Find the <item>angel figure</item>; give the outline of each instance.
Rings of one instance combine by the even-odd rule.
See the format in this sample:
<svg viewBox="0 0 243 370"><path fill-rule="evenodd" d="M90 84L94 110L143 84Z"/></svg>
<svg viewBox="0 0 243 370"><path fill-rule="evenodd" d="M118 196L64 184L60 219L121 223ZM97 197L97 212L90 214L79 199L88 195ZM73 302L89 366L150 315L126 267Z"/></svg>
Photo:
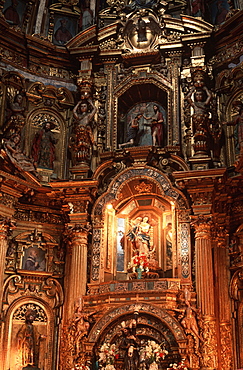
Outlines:
<svg viewBox="0 0 243 370"><path fill-rule="evenodd" d="M25 107L23 107L23 100L24 100L23 96L19 93L17 93L13 98L9 105L7 116L7 120L3 132L4 130L4 135L8 134L8 136L14 133L20 133L25 123Z"/></svg>
<svg viewBox="0 0 243 370"><path fill-rule="evenodd" d="M175 309L175 311L181 312L183 316L182 317L181 321L180 321L182 326L184 327L186 334L191 334L194 338L196 343L197 349L199 346L199 341L204 341L202 337L199 334L199 330L197 322L196 316L199 311L195 308L191 306L189 298L187 295L189 291L185 292L185 301L186 307L182 309Z"/></svg>
<svg viewBox="0 0 243 370"><path fill-rule="evenodd" d="M87 337L92 320L91 316L92 316L97 312L95 311L94 311L90 313L85 313L84 314L82 305L79 305L76 310L72 323L73 330L74 334L75 352L76 356L80 356L79 355L82 351L82 342L84 337Z"/></svg>

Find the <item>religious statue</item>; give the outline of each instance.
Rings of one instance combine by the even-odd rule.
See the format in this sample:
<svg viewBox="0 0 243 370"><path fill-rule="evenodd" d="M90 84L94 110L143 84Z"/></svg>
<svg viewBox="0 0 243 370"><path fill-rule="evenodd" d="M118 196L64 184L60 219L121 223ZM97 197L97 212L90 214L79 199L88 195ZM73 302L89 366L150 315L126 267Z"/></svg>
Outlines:
<svg viewBox="0 0 243 370"><path fill-rule="evenodd" d="M166 268L167 270L172 269L173 265L172 258L172 238L173 234L172 227L172 223L168 223L165 229L166 248Z"/></svg>
<svg viewBox="0 0 243 370"><path fill-rule="evenodd" d="M14 97L12 102L10 102L7 115L7 120L3 132L5 136L8 135L8 136L14 133L20 133L25 123L25 109L23 106L23 96L19 93L17 93Z"/></svg>
<svg viewBox="0 0 243 370"><path fill-rule="evenodd" d="M53 169L53 164L56 157L55 154L55 144L57 143L57 139L55 138L53 132L50 130L54 127L53 123L49 122L50 121L45 121L41 130L37 132L34 138L32 148L32 156L34 160L38 167L50 169Z"/></svg>
<svg viewBox="0 0 243 370"><path fill-rule="evenodd" d="M97 110L93 103L91 99L81 99L74 108L73 111L74 125L72 133L69 140L69 148L71 153L72 163L75 166L81 164L89 164L92 156L92 148L95 142L92 130L92 124L94 116Z"/></svg>
<svg viewBox="0 0 243 370"><path fill-rule="evenodd" d="M38 369L39 355L39 351L40 341L45 339L45 336L40 334L37 329L38 328L32 324L36 317L36 314L34 310L30 309L25 313L25 322L19 330L17 334L17 343L18 349L20 353L22 366L25 367L30 367Z"/></svg>
<svg viewBox="0 0 243 370"><path fill-rule="evenodd" d="M129 125L127 136L127 142L118 145L120 149L124 147L130 145L128 146L136 145L136 139L138 134L139 128L139 121L142 117L143 116L142 113L135 115L135 118L131 119L131 121Z"/></svg>
<svg viewBox="0 0 243 370"><path fill-rule="evenodd" d="M150 120L152 121L148 124L144 124L151 126L152 140L153 147L157 145L161 147L163 144L163 126L164 120L163 115L160 111L160 109L158 105L154 104L153 106L154 114L150 117L146 117L144 114L143 116L146 120Z"/></svg>
<svg viewBox="0 0 243 370"><path fill-rule="evenodd" d="M79 23L79 30L83 31L84 30L91 26L93 23L93 12L91 8L90 7L90 0L83 0L85 1L81 2L81 13Z"/></svg>
<svg viewBox="0 0 243 370"><path fill-rule="evenodd" d="M137 335L136 334L136 329L137 323L135 319L134 319L130 322L129 326L125 326L125 322L122 323L122 333L123 337L120 345L120 349L125 351L124 352L124 370L135 370L139 369L139 355L140 341Z"/></svg>
<svg viewBox="0 0 243 370"><path fill-rule="evenodd" d="M198 82L196 81L193 86L190 90L187 96L187 100L195 112L192 116L193 131L195 144L194 145L195 154L204 154L204 155L208 154L209 148L209 140L210 136L209 127L210 122L209 117L209 105L212 98L211 92L208 90L203 81ZM192 95L194 95L194 100L192 99Z"/></svg>
<svg viewBox="0 0 243 370"><path fill-rule="evenodd" d="M138 19L137 28L138 36L138 40L136 41L141 42L146 41L148 40L146 34L146 22L142 19L141 15Z"/></svg>
<svg viewBox="0 0 243 370"><path fill-rule="evenodd" d="M186 334L191 334L194 338L196 343L197 349L199 346L199 340L203 341L202 337L200 336L196 316L199 312L199 310L191 306L191 293L189 289L185 287L184 291L185 303L185 307L181 309L176 309L174 310L182 313L181 324L184 327Z"/></svg>
<svg viewBox="0 0 243 370"><path fill-rule="evenodd" d="M21 150L20 147L20 143L21 139L19 134L15 133L8 139L4 139L3 141L3 145L6 152L6 153L11 161L18 169L33 173L34 175L38 177L38 174L32 160L26 156L24 154Z"/></svg>
<svg viewBox="0 0 243 370"><path fill-rule="evenodd" d="M132 227L130 231L129 231L127 235L128 239L132 241L133 243L134 250L139 252L140 255L142 253L148 256L151 250L150 239L150 232L151 226L148 221L149 220L147 216L144 217L137 217L132 223Z"/></svg>
<svg viewBox="0 0 243 370"><path fill-rule="evenodd" d="M93 323L93 321L92 317L96 312L97 311L90 312L92 313L87 313L83 312L83 307L84 306L81 305L77 306L77 307L71 322L70 329L73 334L74 346L74 351L73 351L75 359L78 359L80 355L83 351L84 350L83 345L83 340L88 334L90 327L91 323Z"/></svg>

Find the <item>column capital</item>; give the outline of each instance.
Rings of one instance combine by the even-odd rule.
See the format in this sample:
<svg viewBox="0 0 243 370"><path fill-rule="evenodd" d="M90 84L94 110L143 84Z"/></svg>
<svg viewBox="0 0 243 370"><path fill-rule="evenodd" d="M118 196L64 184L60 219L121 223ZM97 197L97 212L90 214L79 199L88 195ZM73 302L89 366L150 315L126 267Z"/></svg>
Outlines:
<svg viewBox="0 0 243 370"><path fill-rule="evenodd" d="M216 225L212 227L212 234L213 238L217 244L218 247L222 248L226 248L227 242L228 232L225 227L219 226L216 223Z"/></svg>
<svg viewBox="0 0 243 370"><path fill-rule="evenodd" d="M211 239L211 230L213 223L211 217L212 216L203 215L199 215L198 217L191 222L191 226L195 229L195 238L206 239Z"/></svg>
<svg viewBox="0 0 243 370"><path fill-rule="evenodd" d="M6 217L0 216L0 239L6 239L7 237L15 227L15 222L14 222L8 217Z"/></svg>
<svg viewBox="0 0 243 370"><path fill-rule="evenodd" d="M92 227L90 223L86 222L85 224L67 224L64 232L63 235L69 249L72 250L73 246L77 244L87 245L87 238L91 231Z"/></svg>

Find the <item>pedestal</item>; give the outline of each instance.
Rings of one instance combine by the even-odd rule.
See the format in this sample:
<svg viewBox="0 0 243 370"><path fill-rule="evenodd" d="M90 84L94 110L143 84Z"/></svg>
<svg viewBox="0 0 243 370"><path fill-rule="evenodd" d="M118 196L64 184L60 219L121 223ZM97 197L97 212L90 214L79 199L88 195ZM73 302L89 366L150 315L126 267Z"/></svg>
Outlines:
<svg viewBox="0 0 243 370"><path fill-rule="evenodd" d="M90 168L87 164L84 163L84 164L70 168L70 171L72 175L72 178L75 180L81 179L88 178L89 174Z"/></svg>
<svg viewBox="0 0 243 370"><path fill-rule="evenodd" d="M208 169L212 167L212 161L211 157L207 156L203 156L197 155L199 156L196 156L189 158L189 162L192 170L204 170Z"/></svg>

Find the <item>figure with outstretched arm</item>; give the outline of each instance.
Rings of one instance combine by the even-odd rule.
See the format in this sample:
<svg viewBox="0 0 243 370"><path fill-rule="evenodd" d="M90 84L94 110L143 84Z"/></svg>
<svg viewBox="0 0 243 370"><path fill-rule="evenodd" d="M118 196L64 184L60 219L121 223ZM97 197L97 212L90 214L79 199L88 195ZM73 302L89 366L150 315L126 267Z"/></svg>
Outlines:
<svg viewBox="0 0 243 370"><path fill-rule="evenodd" d="M144 115L142 116L147 120L151 120L151 122L145 125L151 126L152 140L153 146L158 145L158 146L162 146L163 142L163 126L164 120L162 112L160 112L159 106L155 104L153 105L154 113L152 116L148 117Z"/></svg>

